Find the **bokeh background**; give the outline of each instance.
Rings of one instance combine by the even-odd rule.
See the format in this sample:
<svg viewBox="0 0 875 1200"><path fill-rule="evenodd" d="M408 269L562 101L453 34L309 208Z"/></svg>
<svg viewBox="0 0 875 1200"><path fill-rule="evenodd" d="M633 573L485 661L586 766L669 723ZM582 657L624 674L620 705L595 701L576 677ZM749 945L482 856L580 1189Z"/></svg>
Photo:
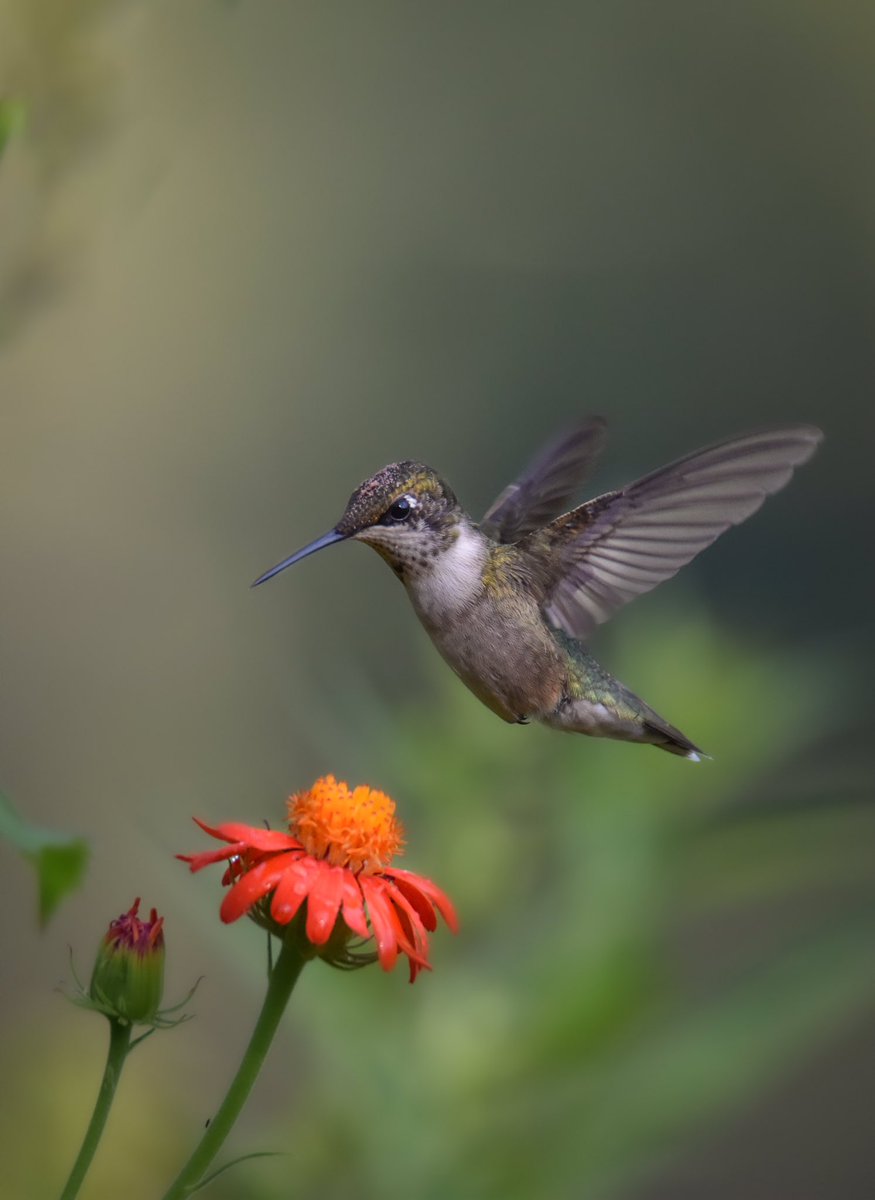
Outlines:
<svg viewBox="0 0 875 1200"><path fill-rule="evenodd" d="M210 1194L220 1197L515 1197L649 1200L871 1198L875 1047L875 881L871 673L875 226L875 9L847 1L427 5L1 0L0 93L27 117L0 157L0 786L31 821L87 836L93 851L88 880L40 935L29 865L3 849L1 1048L6 1103L0 1133L4 1196L56 1195L87 1121L104 1053L104 1023L64 1003L68 944L86 975L100 930L138 894L167 915L170 1000L203 974L189 1025L153 1039L132 1059L85 1197L158 1195L210 1114L245 1043L262 991L264 943L254 927L219 927L217 878L187 876L171 855L203 844L189 817L280 820L285 795L327 771L391 791L409 830L408 866L434 876L457 899L464 931L435 938L435 972L409 989L401 973L306 971L270 1064L227 1151L282 1150L221 1177ZM601 660L715 756L700 768L651 750L504 726L464 691L434 654L390 572L364 547L340 546L251 594L247 583L268 565L333 525L354 485L388 460L414 456L435 465L478 514L545 438L589 411L607 415L613 439L593 486L612 487L711 440L771 422L812 420L828 433L820 454L752 520L598 634Z"/></svg>

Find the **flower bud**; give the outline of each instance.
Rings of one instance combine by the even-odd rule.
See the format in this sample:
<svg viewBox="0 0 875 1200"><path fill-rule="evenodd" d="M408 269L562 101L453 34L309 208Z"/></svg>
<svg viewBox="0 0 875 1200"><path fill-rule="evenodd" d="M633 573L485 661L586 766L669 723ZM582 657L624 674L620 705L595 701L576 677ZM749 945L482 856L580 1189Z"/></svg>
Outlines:
<svg viewBox="0 0 875 1200"><path fill-rule="evenodd" d="M112 921L100 944L89 987L89 995L93 1005L108 1016L127 1023L151 1023L156 1019L163 992L165 948L163 934L163 919L153 907L148 921L140 920L137 915L140 902L138 897L129 911Z"/></svg>

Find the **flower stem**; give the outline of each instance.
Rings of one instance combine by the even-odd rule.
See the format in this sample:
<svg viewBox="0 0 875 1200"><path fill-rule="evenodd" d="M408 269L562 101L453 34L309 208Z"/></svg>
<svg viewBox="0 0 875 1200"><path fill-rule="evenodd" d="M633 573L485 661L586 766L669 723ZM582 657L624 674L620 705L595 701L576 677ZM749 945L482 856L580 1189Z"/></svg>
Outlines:
<svg viewBox="0 0 875 1200"><path fill-rule="evenodd" d="M61 1200L72 1200L77 1195L94 1155L105 1125L125 1059L129 1050L132 1028L130 1024L110 1018L110 1037L107 1058L103 1076L94 1109L79 1152L61 1196Z"/></svg>
<svg viewBox="0 0 875 1200"><path fill-rule="evenodd" d="M198 1186L204 1173L221 1147L242 1109L260 1070L284 1012L291 993L306 960L290 937L284 942L279 956L270 975L268 987L262 1008L240 1065L221 1104L191 1156L165 1194L164 1200L183 1200Z"/></svg>

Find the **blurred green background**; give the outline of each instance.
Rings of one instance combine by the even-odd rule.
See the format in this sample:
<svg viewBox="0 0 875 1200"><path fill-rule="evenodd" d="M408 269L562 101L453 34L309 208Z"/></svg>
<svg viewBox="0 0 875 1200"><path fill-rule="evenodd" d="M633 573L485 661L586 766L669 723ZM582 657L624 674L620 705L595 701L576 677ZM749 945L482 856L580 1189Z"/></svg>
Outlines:
<svg viewBox="0 0 875 1200"><path fill-rule="evenodd" d="M875 8L803 2L428 5L2 0L0 10L0 544L0 786L30 820L87 836L94 852L86 883L38 936L32 872L4 848L1 1054L7 1107L0 1131L5 1196L56 1195L87 1121L104 1053L104 1024L60 999L69 943L86 975L99 933L138 894L166 914L171 1001L203 973L192 1022L136 1052L84 1197L152 1198L175 1171L217 1101L249 1033L262 989L263 940L253 927L220 928L218 878L187 876L171 855L204 846L189 817L279 822L286 794L326 772L389 789L410 832L406 865L434 877L456 898L464 930L434 939L435 972L408 989L402 973L307 971L271 1061L227 1151L284 1150L221 1178L215 1197L515 1197L649 1200L871 1198L875 1047L875 879L871 686L875 224ZM653 750L504 726L464 691L434 654L395 581L373 553L343 545L252 594L247 583L266 566L333 525L354 485L389 460L417 456L441 470L476 515L545 439L587 411L607 415L613 439L593 486L612 487L711 440L770 422L812 420L828 432L822 451L759 515L598 635L602 661L715 757L698 768Z"/></svg>

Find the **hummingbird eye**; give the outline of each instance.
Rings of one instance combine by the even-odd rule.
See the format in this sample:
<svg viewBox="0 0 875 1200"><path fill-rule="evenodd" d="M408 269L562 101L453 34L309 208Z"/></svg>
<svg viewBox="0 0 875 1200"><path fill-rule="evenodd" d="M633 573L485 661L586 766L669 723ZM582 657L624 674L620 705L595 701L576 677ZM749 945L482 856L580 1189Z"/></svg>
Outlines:
<svg viewBox="0 0 875 1200"><path fill-rule="evenodd" d="M393 503L389 508L384 519L390 523L400 523L405 521L409 517L416 504L410 496L402 496Z"/></svg>

